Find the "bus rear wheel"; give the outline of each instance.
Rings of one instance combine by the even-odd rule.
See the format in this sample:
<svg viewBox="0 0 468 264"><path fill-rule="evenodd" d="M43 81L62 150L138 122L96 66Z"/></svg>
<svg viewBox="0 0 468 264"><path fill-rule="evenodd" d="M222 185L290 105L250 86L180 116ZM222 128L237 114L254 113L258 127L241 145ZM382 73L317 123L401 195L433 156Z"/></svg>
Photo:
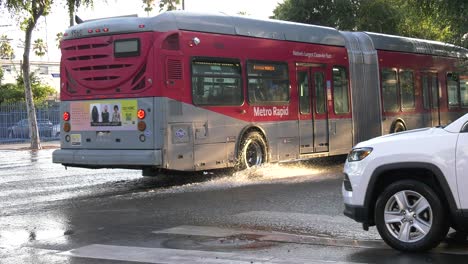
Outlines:
<svg viewBox="0 0 468 264"><path fill-rule="evenodd" d="M249 168L260 165L267 162L267 155L266 144L264 139L259 132L250 132L243 140L240 146L238 156L237 166L236 166L238 170L241 170Z"/></svg>

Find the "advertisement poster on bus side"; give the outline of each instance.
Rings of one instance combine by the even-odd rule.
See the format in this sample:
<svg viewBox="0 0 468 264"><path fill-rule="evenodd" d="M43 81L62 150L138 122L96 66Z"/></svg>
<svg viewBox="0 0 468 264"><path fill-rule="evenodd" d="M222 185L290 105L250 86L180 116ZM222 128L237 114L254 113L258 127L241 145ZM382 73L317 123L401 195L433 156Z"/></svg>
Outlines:
<svg viewBox="0 0 468 264"><path fill-rule="evenodd" d="M78 131L97 131L104 130L108 131L137 130L137 100L97 100L95 101L75 102L71 102L70 105L71 125L73 130Z"/></svg>

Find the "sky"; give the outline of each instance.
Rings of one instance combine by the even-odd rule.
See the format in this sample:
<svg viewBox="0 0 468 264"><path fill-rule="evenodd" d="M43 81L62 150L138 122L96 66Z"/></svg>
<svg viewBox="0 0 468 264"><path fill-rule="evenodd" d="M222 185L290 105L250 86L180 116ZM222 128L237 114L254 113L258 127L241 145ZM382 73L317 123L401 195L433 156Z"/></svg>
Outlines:
<svg viewBox="0 0 468 264"><path fill-rule="evenodd" d="M235 15L239 12L246 12L248 16L252 17L265 19L273 15L273 11L278 4L283 2L283 0L185 0L185 10L190 11L205 12L222 12ZM54 61L58 62L60 59L60 52L56 46L55 36L59 32L64 32L68 25L68 16L65 6L56 4L53 8L51 14L45 18L41 18L36 29L33 33L33 41L39 37L47 41L49 50L48 54L42 58L38 58L31 51L31 60L36 61ZM141 17L147 16L141 0L95 0L94 8L80 8L77 13L83 20L105 17L107 17L136 14ZM24 38L24 33L18 29L17 22L13 19L9 18L11 15L0 12L0 35L7 34L15 48L16 60L19 60L22 56L21 42ZM155 7L150 16L158 15L159 7Z"/></svg>

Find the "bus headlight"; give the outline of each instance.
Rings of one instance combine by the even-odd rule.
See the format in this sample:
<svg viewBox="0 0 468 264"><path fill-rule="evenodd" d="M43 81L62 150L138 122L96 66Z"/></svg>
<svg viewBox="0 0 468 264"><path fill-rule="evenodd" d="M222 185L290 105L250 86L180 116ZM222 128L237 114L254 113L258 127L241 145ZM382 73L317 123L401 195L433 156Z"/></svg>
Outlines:
<svg viewBox="0 0 468 264"><path fill-rule="evenodd" d="M357 148L352 150L348 155L347 159L349 162L360 161L367 157L369 155L370 155L373 149L369 147L365 147L361 148Z"/></svg>

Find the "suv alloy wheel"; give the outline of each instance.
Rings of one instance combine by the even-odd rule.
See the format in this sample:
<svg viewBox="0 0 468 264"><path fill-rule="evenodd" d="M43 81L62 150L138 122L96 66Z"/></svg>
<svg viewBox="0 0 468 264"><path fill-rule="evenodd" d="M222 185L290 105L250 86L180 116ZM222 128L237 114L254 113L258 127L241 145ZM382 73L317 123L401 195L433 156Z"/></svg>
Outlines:
<svg viewBox="0 0 468 264"><path fill-rule="evenodd" d="M406 180L396 182L388 186L378 198L375 209L375 218L378 231L387 244L396 249L403 251L422 251L430 249L436 246L447 234L449 227L446 217L447 213L438 195L427 185L421 182L410 180Z"/></svg>

